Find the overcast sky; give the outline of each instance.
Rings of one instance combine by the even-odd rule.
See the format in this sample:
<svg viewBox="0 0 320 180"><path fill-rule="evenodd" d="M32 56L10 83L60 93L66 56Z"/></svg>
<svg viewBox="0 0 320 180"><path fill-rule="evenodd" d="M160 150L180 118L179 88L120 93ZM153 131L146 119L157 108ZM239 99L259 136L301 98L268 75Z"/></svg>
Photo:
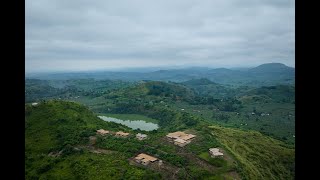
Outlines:
<svg viewBox="0 0 320 180"><path fill-rule="evenodd" d="M279 62L294 67L295 57L295 11L294 0L27 0L26 5L26 38L25 42L26 58L26 72L33 72L62 70L87 70L116 68L158 66L198 66L221 67L254 66L270 62Z"/></svg>

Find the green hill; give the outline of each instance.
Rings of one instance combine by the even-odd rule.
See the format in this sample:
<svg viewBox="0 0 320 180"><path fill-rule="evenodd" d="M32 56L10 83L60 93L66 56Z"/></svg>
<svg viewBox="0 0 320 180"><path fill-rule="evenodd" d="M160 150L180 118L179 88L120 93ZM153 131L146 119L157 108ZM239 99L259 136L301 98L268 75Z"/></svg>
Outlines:
<svg viewBox="0 0 320 180"><path fill-rule="evenodd" d="M213 84L217 84L213 82L206 78L202 78L200 79L194 79L187 81L183 82L182 84L188 85L191 86L206 85Z"/></svg>
<svg viewBox="0 0 320 180"><path fill-rule="evenodd" d="M217 138L235 157L240 162L242 171L242 176L246 179L293 179L295 170L295 152L294 148L286 145L284 143L266 136L254 131L245 131L234 129L215 126L211 126L212 132Z"/></svg>
<svg viewBox="0 0 320 180"><path fill-rule="evenodd" d="M287 74L294 73L294 68L286 66L285 64L279 63L267 63L258 66L254 68L249 69L249 72L262 73L278 73Z"/></svg>
<svg viewBox="0 0 320 180"><path fill-rule="evenodd" d="M212 96L215 98L222 98L231 97L238 93L239 92L238 89L232 88L226 85L223 85L213 82L210 80L206 78L203 78L199 79L194 79L189 81L183 82L181 83L192 89L197 94L201 96L206 96L204 97Z"/></svg>
<svg viewBox="0 0 320 180"><path fill-rule="evenodd" d="M49 101L47 102L42 102L37 106L32 106L26 105L25 134L25 175L26 179L101 179L101 177L108 179L126 179L134 177L134 179L140 179L144 177L152 177L153 173L148 170L129 165L126 160L127 156L119 152L109 152L112 154L104 155L90 152L89 149L85 148L88 143L88 137L94 135L96 130L102 128L110 130L122 130L128 132L132 130L118 124L105 122L96 117L93 113L83 106L75 103L58 101Z"/></svg>
<svg viewBox="0 0 320 180"><path fill-rule="evenodd" d="M263 99L271 100L274 102L294 102L295 100L295 86L289 85L278 85L276 86L264 86L257 88L253 89L243 93L239 93L239 96L259 96Z"/></svg>

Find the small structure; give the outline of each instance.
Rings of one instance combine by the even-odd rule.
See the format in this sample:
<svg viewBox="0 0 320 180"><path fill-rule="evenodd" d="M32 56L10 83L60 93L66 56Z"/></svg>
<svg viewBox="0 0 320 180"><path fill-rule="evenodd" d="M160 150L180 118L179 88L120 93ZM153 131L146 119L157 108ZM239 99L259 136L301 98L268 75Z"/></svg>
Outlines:
<svg viewBox="0 0 320 180"><path fill-rule="evenodd" d="M130 134L128 133L126 133L122 131L118 131L120 132L116 132L116 136L121 137L126 137Z"/></svg>
<svg viewBox="0 0 320 180"><path fill-rule="evenodd" d="M136 138L139 140L143 140L147 138L147 135L145 134L138 133L137 135L136 133Z"/></svg>
<svg viewBox="0 0 320 180"><path fill-rule="evenodd" d="M136 162L144 165L147 165L151 162L152 163L158 160L158 159L149 155L142 153L138 155L133 159L136 161Z"/></svg>
<svg viewBox="0 0 320 180"><path fill-rule="evenodd" d="M190 143L191 141L195 136L196 135L188 134L180 131L176 131L178 132L170 133L166 135L168 138L173 140L174 144L179 146L182 147Z"/></svg>
<svg viewBox="0 0 320 180"><path fill-rule="evenodd" d="M101 135L105 135L111 133L108 131L103 129L99 129L98 131L97 129L97 133Z"/></svg>
<svg viewBox="0 0 320 180"><path fill-rule="evenodd" d="M195 137L195 135L189 134L179 131L173 133L169 133L168 135L165 135L169 138L174 139L182 139L186 141L187 140L189 140Z"/></svg>
<svg viewBox="0 0 320 180"><path fill-rule="evenodd" d="M183 147L192 141L186 141L182 139L178 138L174 140L174 144L180 146L181 147Z"/></svg>
<svg viewBox="0 0 320 180"><path fill-rule="evenodd" d="M211 156L211 157L216 158L214 157L219 157L223 156L223 153L221 152L220 151L218 148L211 148L210 147L209 152Z"/></svg>
<svg viewBox="0 0 320 180"><path fill-rule="evenodd" d="M37 106L39 104L35 102L30 105L34 106Z"/></svg>

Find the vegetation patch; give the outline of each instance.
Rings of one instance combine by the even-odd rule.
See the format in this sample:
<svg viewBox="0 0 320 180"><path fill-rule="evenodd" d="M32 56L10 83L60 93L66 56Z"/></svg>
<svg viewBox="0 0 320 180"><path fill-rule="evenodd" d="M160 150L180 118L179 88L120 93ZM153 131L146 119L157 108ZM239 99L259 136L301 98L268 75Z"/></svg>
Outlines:
<svg viewBox="0 0 320 180"><path fill-rule="evenodd" d="M218 141L222 143L228 151L230 151L240 163L241 167L241 173L245 179L294 179L295 167L295 151L293 147L285 144L282 142L263 135L260 133L253 131L245 131L234 129L215 126L211 126L212 134L217 137Z"/></svg>

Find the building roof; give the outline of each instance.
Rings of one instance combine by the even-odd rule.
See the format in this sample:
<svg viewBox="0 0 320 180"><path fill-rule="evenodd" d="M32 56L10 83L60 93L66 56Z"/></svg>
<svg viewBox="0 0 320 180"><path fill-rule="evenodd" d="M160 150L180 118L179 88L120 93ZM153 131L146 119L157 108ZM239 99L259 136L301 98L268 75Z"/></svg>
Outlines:
<svg viewBox="0 0 320 180"><path fill-rule="evenodd" d="M146 136L148 135L139 133L135 135L138 137L143 138L148 137Z"/></svg>
<svg viewBox="0 0 320 180"><path fill-rule="evenodd" d="M188 142L182 139L178 138L173 141L175 142L182 143L183 144Z"/></svg>
<svg viewBox="0 0 320 180"><path fill-rule="evenodd" d="M116 135L124 136L128 136L129 134L130 133L126 133L122 131L118 131L120 132L116 132Z"/></svg>
<svg viewBox="0 0 320 180"><path fill-rule="evenodd" d="M167 134L166 136L170 138L175 138L175 139L179 138L184 140L188 140L193 138L194 136L195 138L195 135L189 134L179 131L176 132Z"/></svg>
<svg viewBox="0 0 320 180"><path fill-rule="evenodd" d="M184 136L179 137L181 138L180 139L186 140L193 139L191 138L195 137L195 135L189 134L188 134Z"/></svg>
<svg viewBox="0 0 320 180"><path fill-rule="evenodd" d="M170 133L167 135L165 136L173 138L178 138L178 137L186 135L184 132L178 131L176 132Z"/></svg>
<svg viewBox="0 0 320 180"><path fill-rule="evenodd" d="M212 155L217 156L222 156L223 154L223 153L218 151L221 151L217 148L210 148L209 150Z"/></svg>
<svg viewBox="0 0 320 180"><path fill-rule="evenodd" d="M109 132L109 131L102 129L97 130L98 133L103 134L108 134Z"/></svg>
<svg viewBox="0 0 320 180"><path fill-rule="evenodd" d="M142 153L138 155L134 158L140 160L144 162L152 161L156 161L158 159L156 158L151 156L143 153Z"/></svg>

